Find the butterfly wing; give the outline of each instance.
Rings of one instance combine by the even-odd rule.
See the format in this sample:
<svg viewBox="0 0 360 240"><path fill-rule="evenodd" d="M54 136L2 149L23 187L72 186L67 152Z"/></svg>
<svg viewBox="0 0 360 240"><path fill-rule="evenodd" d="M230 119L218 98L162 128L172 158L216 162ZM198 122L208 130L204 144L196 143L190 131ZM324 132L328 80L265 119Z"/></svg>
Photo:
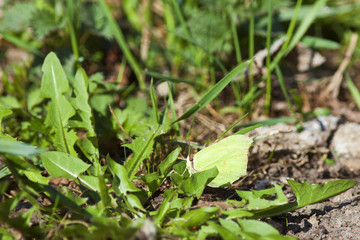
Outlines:
<svg viewBox="0 0 360 240"><path fill-rule="evenodd" d="M237 180L242 176L246 174L247 165L248 157L248 150L252 142L250 138L244 135L232 135L202 150L195 155L193 160L194 162L194 169L200 171L206 170L211 168L215 166L218 168L219 172L218 176L208 185L214 187L219 187L228 183L232 183Z"/></svg>

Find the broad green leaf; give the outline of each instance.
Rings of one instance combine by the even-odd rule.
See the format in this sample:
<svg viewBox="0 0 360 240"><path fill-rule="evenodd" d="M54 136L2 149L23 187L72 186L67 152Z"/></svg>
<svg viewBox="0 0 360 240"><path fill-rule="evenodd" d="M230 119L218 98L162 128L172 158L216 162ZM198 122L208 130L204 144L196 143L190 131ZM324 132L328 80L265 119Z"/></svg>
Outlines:
<svg viewBox="0 0 360 240"><path fill-rule="evenodd" d="M4 178L6 176L11 175L11 173L8 168L9 167L4 166L6 167L2 167L0 170L0 179ZM1 192L0 194L2 194Z"/></svg>
<svg viewBox="0 0 360 240"><path fill-rule="evenodd" d="M138 197L133 194L127 194L126 197L128 202L134 209L144 211L144 212L146 211L143 207Z"/></svg>
<svg viewBox="0 0 360 240"><path fill-rule="evenodd" d="M190 195L190 196L194 195L199 199L205 187L217 176L219 172L217 168L216 167L212 167L212 168L205 170L201 171L191 175L191 177L187 179L183 182L181 186L181 190L186 194Z"/></svg>
<svg viewBox="0 0 360 240"><path fill-rule="evenodd" d="M262 221L252 220L239 219L237 220L243 230L242 237L244 237L244 239L254 239L254 240L259 239L278 240L276 239L283 240L294 240L298 238L294 237L289 237L281 235L275 228L270 225Z"/></svg>
<svg viewBox="0 0 360 240"><path fill-rule="evenodd" d="M140 189L136 188L134 184L128 179L127 173L125 167L117 163L108 156L107 155L106 160L106 161L113 176L113 181L112 186L114 190L117 195L126 194L130 192L136 192L141 191Z"/></svg>
<svg viewBox="0 0 360 240"><path fill-rule="evenodd" d="M248 150L253 141L250 138L244 135L233 135L228 137L227 137L216 143L202 150L195 155L192 162L189 159L187 165L191 171L201 171L209 169L215 167L219 170L219 174L217 176L208 186L215 187L219 187L231 184L242 176L246 175L248 155Z"/></svg>
<svg viewBox="0 0 360 240"><path fill-rule="evenodd" d="M21 104L19 102L16 98L17 97L11 96L2 96L4 97L0 97L0 107L2 107L10 109L19 109L21 108Z"/></svg>
<svg viewBox="0 0 360 240"><path fill-rule="evenodd" d="M231 220L230 220L219 218L219 221L221 225L222 226L230 231L234 233L236 233L236 235L239 235L241 232L242 231L240 227L235 221Z"/></svg>
<svg viewBox="0 0 360 240"><path fill-rule="evenodd" d="M222 212L223 215L226 216L227 219L231 219L244 218L253 216L253 213L250 213L252 212L241 208L236 208L234 209L233 209L225 211Z"/></svg>
<svg viewBox="0 0 360 240"><path fill-rule="evenodd" d="M15 140L12 140L8 138L0 137L0 152L14 155L19 156L30 157L30 156L38 154L44 151L44 149L41 149L34 146L29 145L19 142Z"/></svg>
<svg viewBox="0 0 360 240"><path fill-rule="evenodd" d="M64 93L69 90L69 83L67 79L64 71L59 60L54 52L50 52L46 57L43 64L42 69L43 73L41 85L41 93L43 97L57 100L60 96Z"/></svg>
<svg viewBox="0 0 360 240"><path fill-rule="evenodd" d="M69 84L59 60L53 52L50 52L47 56L42 67L43 74L41 84L41 93L42 97L51 99L51 101L46 108L47 112L47 116L44 124L51 127L54 129L55 133L54 145L57 150L69 153L74 156L78 156L73 147L77 139L76 133L72 130L68 131L68 124L69 118L75 114L75 110L70 103L65 97L64 95L69 89Z"/></svg>
<svg viewBox="0 0 360 240"><path fill-rule="evenodd" d="M35 116L41 115L39 114L38 114L35 107L40 104L44 100L41 96L41 89L37 88L34 90L30 91L27 97L27 108L30 113Z"/></svg>
<svg viewBox="0 0 360 240"><path fill-rule="evenodd" d="M315 203L333 196L345 191L351 188L358 183L354 180L337 180L331 181L321 185L317 184L312 184L306 181L303 184L292 180L288 179L288 182L295 194L297 200L298 208L311 204Z"/></svg>
<svg viewBox="0 0 360 240"><path fill-rule="evenodd" d="M207 223L209 227L213 228L221 237L222 239L226 240L230 240L243 239L238 236L230 230L223 226L221 226L211 221L210 221Z"/></svg>
<svg viewBox="0 0 360 240"><path fill-rule="evenodd" d="M198 112L202 109L218 95L230 82L248 66L251 61L246 61L238 66L229 73L222 79L203 96L198 102L189 109L180 117L174 122L176 122L180 121L194 115L194 114Z"/></svg>
<svg viewBox="0 0 360 240"><path fill-rule="evenodd" d="M2 122L3 118L12 114L12 110L11 110L7 108L5 108L0 106L0 125Z"/></svg>
<svg viewBox="0 0 360 240"><path fill-rule="evenodd" d="M42 176L42 171L41 171L38 169L32 169L28 171L24 171L24 173L28 179L36 183L39 183L44 185L48 185L49 181L50 181L50 177L46 177Z"/></svg>
<svg viewBox="0 0 360 240"><path fill-rule="evenodd" d="M175 191L175 189L169 189L162 195L164 195L164 199L161 204L159 208L157 209L154 221L154 223L160 226L162 223L167 213L171 206L171 202L175 200L173 199L176 199L178 195Z"/></svg>
<svg viewBox="0 0 360 240"><path fill-rule="evenodd" d="M125 165L126 171L127 169L129 179L132 180L136 173L139 167L143 160L149 158L153 150L153 147L155 140L156 137L162 134L164 134L168 131L169 127L168 125L160 125L156 128L154 128L154 127L150 129L142 136L137 137L132 143L122 145L130 148L133 152L133 156Z"/></svg>
<svg viewBox="0 0 360 240"><path fill-rule="evenodd" d="M71 179L77 178L82 173L87 170L90 166L89 164L85 163L80 159L69 154L62 152L51 151L47 152L41 154L40 157L44 166L48 173L54 177L63 177Z"/></svg>
<svg viewBox="0 0 360 240"><path fill-rule="evenodd" d="M198 226L203 223L207 221L218 212L220 208L218 207L204 207L199 209L191 210L180 217L184 219L184 221L181 225L187 228L191 228L195 226Z"/></svg>
<svg viewBox="0 0 360 240"><path fill-rule="evenodd" d="M180 154L181 148L179 147L174 150L160 163L159 168L159 174L162 178L163 177L167 176L170 171L171 171L173 166L178 158L179 154Z"/></svg>
<svg viewBox="0 0 360 240"><path fill-rule="evenodd" d="M321 185L317 184L311 184L308 182L300 183L292 180L288 180L289 185L290 185L294 192L296 197L296 201L289 203L277 206L271 207L269 209L257 210L253 210L253 216L250 218L262 218L274 216L278 215L295 210L304 206L315 203L336 195L349 189L358 183L354 180L339 180L331 181Z"/></svg>
<svg viewBox="0 0 360 240"><path fill-rule="evenodd" d="M269 207L278 205L285 204L289 201L288 200L282 191L283 186L275 184L275 187L267 189L255 191L254 190L250 191L236 191L239 196L244 200L248 202L248 204L247 209L252 210L256 210L269 208ZM269 200L267 199L269 196L273 196L275 193L277 198Z"/></svg>
<svg viewBox="0 0 360 240"><path fill-rule="evenodd" d="M98 177L86 175L80 174L78 177L80 183L87 188L91 190L96 192L100 192L100 187L98 179Z"/></svg>

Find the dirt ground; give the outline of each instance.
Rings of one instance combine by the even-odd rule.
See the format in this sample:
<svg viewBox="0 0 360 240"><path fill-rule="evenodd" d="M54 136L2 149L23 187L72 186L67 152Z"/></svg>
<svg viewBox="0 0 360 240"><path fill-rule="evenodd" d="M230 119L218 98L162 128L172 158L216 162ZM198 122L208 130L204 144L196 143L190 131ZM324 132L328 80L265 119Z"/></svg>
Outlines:
<svg viewBox="0 0 360 240"><path fill-rule="evenodd" d="M322 183L335 179L353 179L358 180L358 173L360 169L360 134L360 125L356 123L342 122L339 117L329 116L314 119L303 124L303 132L297 132L294 126L280 124L270 127L264 127L254 131L261 135L267 132L275 131L284 131L266 138L255 143L250 156L250 168L258 172L258 179L254 181L254 187L260 189L274 183L281 184L286 184L286 178L291 178L300 181L306 180L312 183ZM358 184L355 187L339 195L324 201L272 219L270 222L284 234L302 239L360 239L360 217L359 213L360 189ZM327 164L326 158L335 159L334 165ZM270 152L274 152L272 158L268 159Z"/></svg>

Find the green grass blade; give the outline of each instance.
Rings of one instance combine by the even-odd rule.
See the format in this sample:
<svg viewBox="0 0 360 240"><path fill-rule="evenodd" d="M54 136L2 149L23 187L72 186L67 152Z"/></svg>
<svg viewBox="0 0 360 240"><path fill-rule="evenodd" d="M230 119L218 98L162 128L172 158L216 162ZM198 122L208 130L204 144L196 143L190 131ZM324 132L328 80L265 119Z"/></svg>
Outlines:
<svg viewBox="0 0 360 240"><path fill-rule="evenodd" d="M251 1L250 12L249 38L249 59L253 59L254 53L254 46L255 42L254 37L254 20L255 16L254 10L253 1ZM251 62L249 68L249 89L252 89L254 84L253 81L254 81L253 70L253 62Z"/></svg>
<svg viewBox="0 0 360 240"><path fill-rule="evenodd" d="M151 79L150 90L150 94L152 105L153 110L155 119L158 124L160 123L159 120L159 115L157 103L157 99L155 91L153 84L153 79Z"/></svg>
<svg viewBox="0 0 360 240"><path fill-rule="evenodd" d="M182 83L180 82L186 83L190 85L200 85L199 83L192 81L181 78L174 77L170 76L164 75L160 73L148 71L145 71L144 73L149 76L151 76L155 78L162 79L160 80L155 82L155 85L157 85L163 82L163 81L167 81L175 83Z"/></svg>
<svg viewBox="0 0 360 240"><path fill-rule="evenodd" d="M220 139L227 133L231 130L241 121L249 114L247 113L243 116L230 127L222 134L215 140L218 141Z"/></svg>
<svg viewBox="0 0 360 240"><path fill-rule="evenodd" d="M79 57L79 53L77 40L76 33L74 26L74 4L72 0L67 0L67 13L68 11L67 17L68 25L70 33L70 37L73 53L77 63L78 64Z"/></svg>
<svg viewBox="0 0 360 240"><path fill-rule="evenodd" d="M242 135L251 131L264 125L262 124L257 124L255 125L251 125L253 126L246 127L240 130L233 134L236 135Z"/></svg>
<svg viewBox="0 0 360 240"><path fill-rule="evenodd" d="M267 69L270 69L271 55L270 56L271 41L272 21L272 0L268 0L268 18L267 31L266 46L268 54L267 53L266 59L266 63ZM267 71L266 82L266 91L265 110L265 114L268 115L269 115L270 110L271 92L272 88L271 77L271 72L269 71Z"/></svg>
<svg viewBox="0 0 360 240"><path fill-rule="evenodd" d="M30 156L38 154L44 151L45 150L30 145L13 140L2 137L0 137L0 152L3 153L19 156L30 157Z"/></svg>
<svg viewBox="0 0 360 240"><path fill-rule="evenodd" d="M133 70L137 78L141 90L146 90L146 85L144 79L142 75L142 70L135 58L131 52L127 44L124 36L121 29L120 28L113 17L104 0L98 0L99 5L103 12L109 22L113 35L118 43L121 49Z"/></svg>
<svg viewBox="0 0 360 240"><path fill-rule="evenodd" d="M168 82L168 89L169 94L168 99L168 104L170 108L172 116L171 122L176 120L176 113L174 101L173 96L171 84L172 83ZM180 127L178 122L175 122L173 126L178 136L179 134L180 136L179 131Z"/></svg>
<svg viewBox="0 0 360 240"><path fill-rule="evenodd" d="M360 92L356 86L353 82L348 74L346 74L346 80L348 88L358 108L359 110L360 108Z"/></svg>
<svg viewBox="0 0 360 240"><path fill-rule="evenodd" d="M0 36L1 36L8 41L12 43L20 48L21 48L34 54L41 57L43 55L39 50L34 47L33 47L27 42L25 42L17 37L12 35L12 34L7 33L2 31L0 31Z"/></svg>
<svg viewBox="0 0 360 240"><path fill-rule="evenodd" d="M286 53L284 54L288 54L296 45L301 39L309 28L310 26L316 18L317 14L327 1L328 0L318 0L313 6L311 10L307 15L302 21L300 24L299 28L297 30L291 40L288 47L287 46Z"/></svg>
<svg viewBox="0 0 360 240"><path fill-rule="evenodd" d="M241 64L229 73L222 79L203 96L198 102L189 109L180 117L174 122L173 123L180 121L194 115L194 114L198 112L203 108L217 96L232 80L248 66L251 61L249 60Z"/></svg>
<svg viewBox="0 0 360 240"><path fill-rule="evenodd" d="M287 103L290 109L294 116L296 116L296 113L294 109L291 101L289 95L288 97L287 91L285 85L284 79L281 71L278 65L275 65L275 69L281 89L283 93Z"/></svg>
<svg viewBox="0 0 360 240"><path fill-rule="evenodd" d="M288 45L294 30L298 15L299 12L301 8L302 2L302 0L298 0L296 4L294 13L292 18L291 19L286 35L286 37L285 39L282 47L281 50L285 50L286 49Z"/></svg>
<svg viewBox="0 0 360 240"><path fill-rule="evenodd" d="M265 120L261 121L257 121L241 124L236 127L239 128L251 126L255 125L260 124L267 126L276 125L274 124L283 123L295 122L297 119L293 117L285 117L281 118L272 118Z"/></svg>

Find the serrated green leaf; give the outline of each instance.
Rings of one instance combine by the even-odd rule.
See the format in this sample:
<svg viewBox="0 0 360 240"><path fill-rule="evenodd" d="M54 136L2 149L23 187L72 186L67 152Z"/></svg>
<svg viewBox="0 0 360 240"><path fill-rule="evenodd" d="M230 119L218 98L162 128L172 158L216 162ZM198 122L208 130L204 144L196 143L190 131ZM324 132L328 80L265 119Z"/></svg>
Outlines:
<svg viewBox="0 0 360 240"><path fill-rule="evenodd" d="M41 84L41 95L45 98L50 98L51 100L46 109L47 113L45 125L53 128L55 132L54 146L57 150L69 153L74 156L78 156L73 147L78 138L73 130L69 131L67 125L70 117L71 117L75 114L75 110L63 94L67 92L69 88L69 84L59 60L55 54L56 53L51 52L47 56L42 67L43 74Z"/></svg>
<svg viewBox="0 0 360 240"><path fill-rule="evenodd" d="M285 204L289 201L288 200L282 191L283 186L275 184L275 187L267 189L255 191L236 191L239 196L244 200L248 202L248 204L247 209L252 210L256 209L257 210L261 209L265 209L273 206ZM276 194L276 198L270 200L266 198L273 195Z"/></svg>
<svg viewBox="0 0 360 240"><path fill-rule="evenodd" d="M40 157L44 166L48 173L54 177L63 177L71 179L75 179L76 178L90 167L90 164L85 163L80 159L69 154L62 152L50 151L52 152L46 152L41 154Z"/></svg>
<svg viewBox="0 0 360 240"><path fill-rule="evenodd" d="M168 131L169 127L168 125L160 125L156 128L152 128L149 130L142 136L137 137L132 143L122 145L130 148L133 152L133 156L125 165L126 171L127 169L129 179L132 180L136 173L138 169L138 168L144 159L149 158L153 150L153 147L155 140L156 137L162 134L164 134Z"/></svg>
<svg viewBox="0 0 360 240"><path fill-rule="evenodd" d="M73 98L71 102L77 113L80 115L81 119L77 120L70 120L70 124L75 127L80 128L87 130L88 136L91 137L95 136L94 124L93 116L91 108L89 104L88 83L88 79L85 72L83 68L79 68L76 73L75 78L72 84L74 90L75 98Z"/></svg>
<svg viewBox="0 0 360 240"><path fill-rule="evenodd" d="M31 25L34 29L36 36L38 40L42 40L45 36L54 31L65 26L65 17L61 18L53 15L55 14L51 12L46 10L38 10L34 12L34 16L31 20Z"/></svg>
<svg viewBox="0 0 360 240"><path fill-rule="evenodd" d="M298 208L311 204L315 203L333 196L345 191L357 184L357 181L353 180L338 180L327 182L321 185L317 184L312 184L306 181L303 184L292 180L288 179L288 182L295 194L297 200Z"/></svg>
<svg viewBox="0 0 360 240"><path fill-rule="evenodd" d="M202 171L191 175L191 177L187 179L183 182L181 186L181 190L186 194L190 195L194 195L199 199L205 187L217 176L219 172L217 168L213 166L213 168Z"/></svg>
<svg viewBox="0 0 360 240"><path fill-rule="evenodd" d="M9 31L18 32L25 31L28 26L29 26L31 18L32 18L36 10L36 5L30 2L16 2L16 3L11 6L11 7L3 9L4 11L0 24L0 29L4 31Z"/></svg>
<svg viewBox="0 0 360 240"><path fill-rule="evenodd" d="M277 206L270 207L269 209L257 210L252 211L254 215L250 218L262 218L274 216L278 215L295 210L302 207L306 205L312 204L336 195L349 189L358 183L354 180L337 180L328 182L322 185L316 184L310 184L309 182L301 183L292 180L288 180L289 184L293 190L296 196L297 200L293 202Z"/></svg>
<svg viewBox="0 0 360 240"><path fill-rule="evenodd" d="M136 188L134 184L128 179L127 174L125 167L117 163L108 156L107 155L106 160L106 161L113 176L113 182L112 186L116 194L125 194L129 192L136 192L141 191L140 189Z"/></svg>

